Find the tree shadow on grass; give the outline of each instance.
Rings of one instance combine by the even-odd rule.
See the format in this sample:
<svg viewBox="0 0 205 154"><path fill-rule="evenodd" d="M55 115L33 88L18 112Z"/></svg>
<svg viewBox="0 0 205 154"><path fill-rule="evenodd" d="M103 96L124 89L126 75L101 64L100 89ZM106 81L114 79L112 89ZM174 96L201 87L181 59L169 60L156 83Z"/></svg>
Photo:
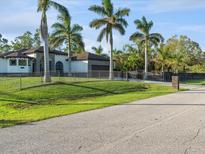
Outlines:
<svg viewBox="0 0 205 154"><path fill-rule="evenodd" d="M102 81L87 81L85 82L58 82L47 84L38 85L30 87L22 88L22 90L27 90L35 88L50 86L57 85L65 85L78 87L83 88L94 90L99 91L106 92L104 93L119 94L116 92L114 92L110 90L106 90L101 88L94 87L82 85L78 85L81 83L97 82L104 82ZM143 85L138 85L137 88L139 89L134 88L136 89L131 89L131 90L135 91L133 90L138 91L143 91L147 89L148 88ZM129 90L130 92L130 89L127 89L127 91Z"/></svg>
<svg viewBox="0 0 205 154"><path fill-rule="evenodd" d="M104 80L100 80L98 81L74 81L70 82L62 81L58 81L50 83L44 84L40 84L26 87L22 88L21 91L26 90L32 89L35 88L43 87L57 85L62 85L77 84L84 83L88 83L97 82L95 83L100 82L104 82Z"/></svg>
<svg viewBox="0 0 205 154"><path fill-rule="evenodd" d="M0 91L0 98L1 96L6 97L16 97L16 95L10 92L4 92Z"/></svg>
<svg viewBox="0 0 205 154"><path fill-rule="evenodd" d="M99 88L91 86L81 85L77 83L71 83L61 82L58 82L50 84L42 85L41 85L25 88L22 90L27 90L39 87L42 87L56 85L63 85L75 87L82 88L90 90L93 90L93 92L79 93L75 93L67 95L66 94L61 96L60 98L63 99L72 100L76 100L80 99L93 97L106 96L120 94L122 94L130 92L138 92L136 91L142 92L147 90L148 89L147 87L143 85L138 85L130 88L115 88L111 90L103 89L104 88ZM59 97L55 97L57 98L44 98L36 100L29 102L30 101L25 101L26 103L39 104L50 101L54 101L58 99L59 99ZM24 100L25 99L29 99L27 98L19 97L19 98ZM101 82L103 81L98 81Z"/></svg>
<svg viewBox="0 0 205 154"><path fill-rule="evenodd" d="M25 123L25 121L15 120L1 120L0 118L0 128L4 128L5 127L17 125Z"/></svg>
<svg viewBox="0 0 205 154"><path fill-rule="evenodd" d="M97 91L99 91L109 94L121 94L129 92L140 91L145 91L147 88L148 90L148 88L142 85L140 85L134 88L122 89L121 90L123 91L118 91L118 89L115 89L115 91L107 90L100 88L93 87L89 86L82 85L71 83L64 83L64 85L67 85L77 87L89 89Z"/></svg>

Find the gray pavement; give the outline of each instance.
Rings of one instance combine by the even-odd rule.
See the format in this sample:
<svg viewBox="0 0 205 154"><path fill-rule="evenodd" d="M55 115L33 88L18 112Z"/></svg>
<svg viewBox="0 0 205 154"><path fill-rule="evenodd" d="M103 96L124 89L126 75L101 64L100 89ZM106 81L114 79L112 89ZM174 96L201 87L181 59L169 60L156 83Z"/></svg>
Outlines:
<svg viewBox="0 0 205 154"><path fill-rule="evenodd" d="M23 153L44 154L50 153L53 154L105 154L189 154L205 154L205 87L196 87L188 92L181 92L164 96L156 97L127 104L76 114L28 124L8 128L0 129L0 153L5 154L14 153L25 154Z"/></svg>

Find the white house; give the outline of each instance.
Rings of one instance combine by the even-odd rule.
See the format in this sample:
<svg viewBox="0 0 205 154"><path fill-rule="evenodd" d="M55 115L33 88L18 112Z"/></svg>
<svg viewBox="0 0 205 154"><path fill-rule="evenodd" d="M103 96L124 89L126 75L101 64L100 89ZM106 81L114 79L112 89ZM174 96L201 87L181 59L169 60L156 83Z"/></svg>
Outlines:
<svg viewBox="0 0 205 154"><path fill-rule="evenodd" d="M38 48L28 49L23 49L16 51L7 52L2 54L0 54L0 74L6 74L33 73L39 73L43 72L44 66L43 46ZM109 69L109 58L107 57L101 56L91 53L87 52L83 52L83 53L76 55L72 57L71 66L71 72L74 73L86 73L94 71L108 71ZM49 56L50 62L49 60L50 70L51 72L55 72L68 73L69 69L68 55L64 52L55 50L50 50L49 52Z"/></svg>

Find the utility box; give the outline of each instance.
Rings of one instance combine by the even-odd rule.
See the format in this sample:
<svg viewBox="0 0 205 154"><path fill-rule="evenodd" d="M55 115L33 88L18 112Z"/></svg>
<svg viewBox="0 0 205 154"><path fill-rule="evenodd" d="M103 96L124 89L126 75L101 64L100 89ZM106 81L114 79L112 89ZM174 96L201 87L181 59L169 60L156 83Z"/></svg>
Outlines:
<svg viewBox="0 0 205 154"><path fill-rule="evenodd" d="M179 76L172 76L172 87L178 90L179 90L180 86L179 88Z"/></svg>

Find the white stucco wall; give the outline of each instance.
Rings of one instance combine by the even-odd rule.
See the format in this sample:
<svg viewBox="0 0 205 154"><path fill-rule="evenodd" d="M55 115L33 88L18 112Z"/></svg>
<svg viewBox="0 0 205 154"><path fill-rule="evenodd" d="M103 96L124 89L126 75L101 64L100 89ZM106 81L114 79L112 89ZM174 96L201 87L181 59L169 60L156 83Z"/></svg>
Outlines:
<svg viewBox="0 0 205 154"><path fill-rule="evenodd" d="M76 73L87 73L88 71L88 61L72 61L71 66L71 72Z"/></svg>
<svg viewBox="0 0 205 154"><path fill-rule="evenodd" d="M36 58L36 53L30 53L32 54L27 54L27 56L34 58Z"/></svg>
<svg viewBox="0 0 205 154"><path fill-rule="evenodd" d="M7 66L8 60L3 58L0 58L0 73L7 73Z"/></svg>
<svg viewBox="0 0 205 154"><path fill-rule="evenodd" d="M67 73L68 71L68 61L65 60L69 57L61 55L55 55L55 65L56 67L56 63L59 61L63 63L64 72Z"/></svg>
<svg viewBox="0 0 205 154"><path fill-rule="evenodd" d="M10 66L9 61L9 59L7 59L7 73L29 73L33 70L32 69L31 70L32 66L28 66L28 60L27 62L27 66L19 66L18 63L18 58L17 61L17 65L15 66Z"/></svg>

